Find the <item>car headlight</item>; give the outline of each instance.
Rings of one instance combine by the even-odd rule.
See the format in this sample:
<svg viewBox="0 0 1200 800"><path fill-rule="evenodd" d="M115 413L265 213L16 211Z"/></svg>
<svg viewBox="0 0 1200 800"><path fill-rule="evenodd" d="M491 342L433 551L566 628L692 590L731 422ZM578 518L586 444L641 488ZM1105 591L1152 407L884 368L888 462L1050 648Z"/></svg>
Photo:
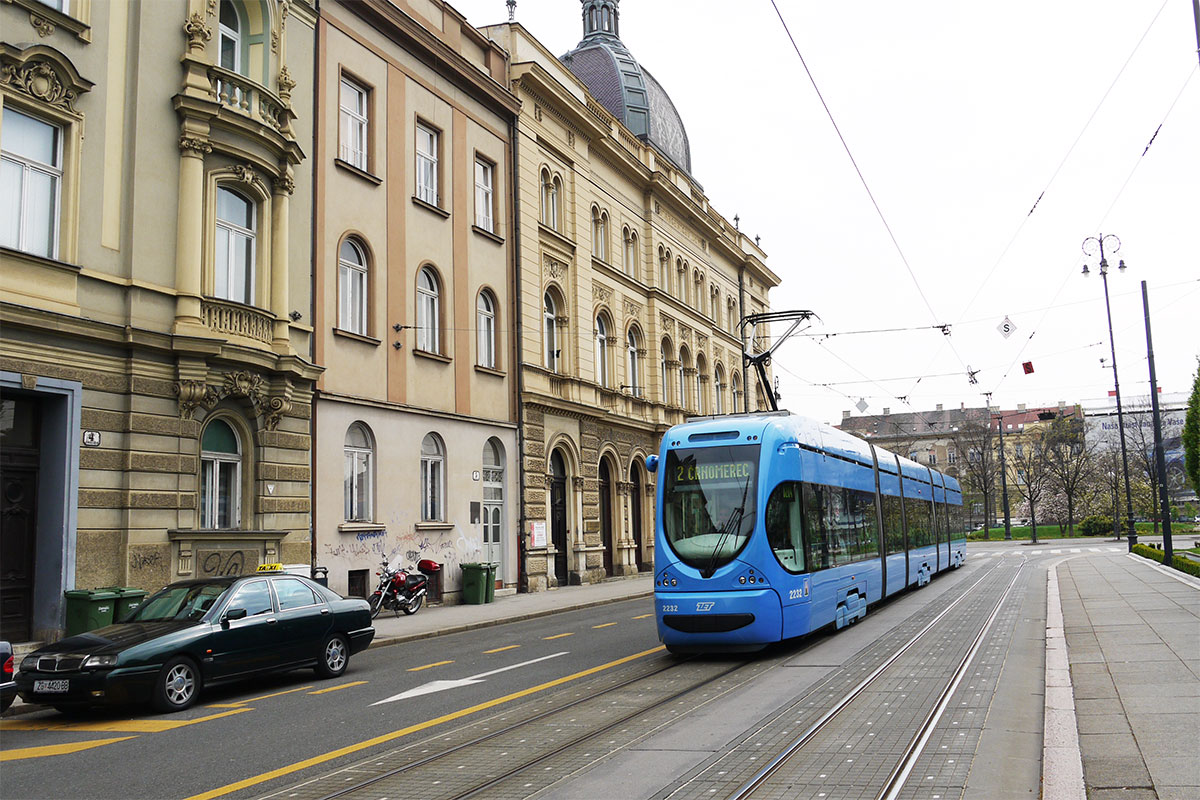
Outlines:
<svg viewBox="0 0 1200 800"><path fill-rule="evenodd" d="M85 659L82 665L82 669L90 669L107 668L116 666L118 658L116 655L93 655Z"/></svg>
<svg viewBox="0 0 1200 800"><path fill-rule="evenodd" d="M19 670L22 671L35 671L37 668L37 662L40 656L36 654L29 654L24 657L20 663Z"/></svg>

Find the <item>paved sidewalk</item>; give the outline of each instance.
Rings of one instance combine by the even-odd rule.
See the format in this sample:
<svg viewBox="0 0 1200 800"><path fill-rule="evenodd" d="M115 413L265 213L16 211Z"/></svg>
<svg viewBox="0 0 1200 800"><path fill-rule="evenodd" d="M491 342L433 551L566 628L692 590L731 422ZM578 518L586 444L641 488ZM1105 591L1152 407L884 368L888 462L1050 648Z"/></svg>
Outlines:
<svg viewBox="0 0 1200 800"><path fill-rule="evenodd" d="M1073 687L1084 782L1089 800L1193 800L1200 797L1200 659L1200 581L1131 554L1065 560L1057 569L1071 680Z"/></svg>
<svg viewBox="0 0 1200 800"><path fill-rule="evenodd" d="M389 645L432 636L481 628L555 613L611 603L638 597L649 598L653 593L652 573L645 573L634 577L608 580L598 584L563 587L546 591L499 596L491 603L479 605L443 605L425 606L412 616L394 616L392 612L383 611L374 621L376 633L372 646ZM647 599L647 612L653 608Z"/></svg>

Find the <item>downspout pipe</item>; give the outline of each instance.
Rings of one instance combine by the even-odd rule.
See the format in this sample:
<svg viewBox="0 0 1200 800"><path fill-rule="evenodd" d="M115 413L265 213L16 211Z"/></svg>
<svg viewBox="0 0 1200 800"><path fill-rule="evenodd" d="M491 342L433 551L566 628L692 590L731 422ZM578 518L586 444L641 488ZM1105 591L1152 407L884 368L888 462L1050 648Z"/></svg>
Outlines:
<svg viewBox="0 0 1200 800"><path fill-rule="evenodd" d="M517 548L517 592L528 592L526 554L527 509L525 499L526 475L526 458L524 396L523 325L520 310L522 306L521 247L518 179L519 167L519 135L518 118L514 115L509 124L510 139L512 146L510 187L511 199L511 223L513 251L512 259L514 280L514 295L510 311L513 321L512 327L515 349L515 371L517 378L516 396L518 457L519 515L519 529L516 536Z"/></svg>

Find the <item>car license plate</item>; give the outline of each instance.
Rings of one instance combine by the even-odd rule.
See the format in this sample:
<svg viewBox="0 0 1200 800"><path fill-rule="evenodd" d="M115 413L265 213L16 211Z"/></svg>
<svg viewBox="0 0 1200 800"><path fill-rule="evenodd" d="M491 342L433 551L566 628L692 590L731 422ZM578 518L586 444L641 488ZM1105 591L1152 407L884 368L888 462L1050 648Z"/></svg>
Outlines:
<svg viewBox="0 0 1200 800"><path fill-rule="evenodd" d="M34 693L66 693L69 689L69 680L40 680L34 681Z"/></svg>

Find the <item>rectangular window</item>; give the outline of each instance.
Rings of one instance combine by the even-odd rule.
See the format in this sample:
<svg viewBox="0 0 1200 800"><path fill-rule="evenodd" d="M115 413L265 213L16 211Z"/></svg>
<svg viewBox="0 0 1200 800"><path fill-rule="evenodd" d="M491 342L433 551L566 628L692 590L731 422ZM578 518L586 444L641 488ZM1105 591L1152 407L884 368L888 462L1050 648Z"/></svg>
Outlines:
<svg viewBox="0 0 1200 800"><path fill-rule="evenodd" d="M367 154L368 138L368 95L367 90L344 78L340 81L340 125L339 158L348 163L365 171L368 166Z"/></svg>
<svg viewBox="0 0 1200 800"><path fill-rule="evenodd" d="M62 129L6 106L3 111L3 125L0 139L0 245L49 258L57 258L62 174Z"/></svg>
<svg viewBox="0 0 1200 800"><path fill-rule="evenodd" d="M238 477L240 465L237 461L225 460L214 458L205 458L202 462L202 491L201 528L208 529L226 529L235 527L238 522Z"/></svg>
<svg viewBox="0 0 1200 800"><path fill-rule="evenodd" d="M494 233L493 205L493 191L494 165L478 159L475 162L475 225L484 230Z"/></svg>
<svg viewBox="0 0 1200 800"><path fill-rule="evenodd" d="M439 133L419 123L416 128L416 194L419 199L432 205L438 205L438 155Z"/></svg>
<svg viewBox="0 0 1200 800"><path fill-rule="evenodd" d="M422 521L442 521L442 472L443 462L437 458L423 458L421 464Z"/></svg>
<svg viewBox="0 0 1200 800"><path fill-rule="evenodd" d="M370 452L348 447L345 451L344 508L346 521L368 521L372 520L371 501L371 481Z"/></svg>

